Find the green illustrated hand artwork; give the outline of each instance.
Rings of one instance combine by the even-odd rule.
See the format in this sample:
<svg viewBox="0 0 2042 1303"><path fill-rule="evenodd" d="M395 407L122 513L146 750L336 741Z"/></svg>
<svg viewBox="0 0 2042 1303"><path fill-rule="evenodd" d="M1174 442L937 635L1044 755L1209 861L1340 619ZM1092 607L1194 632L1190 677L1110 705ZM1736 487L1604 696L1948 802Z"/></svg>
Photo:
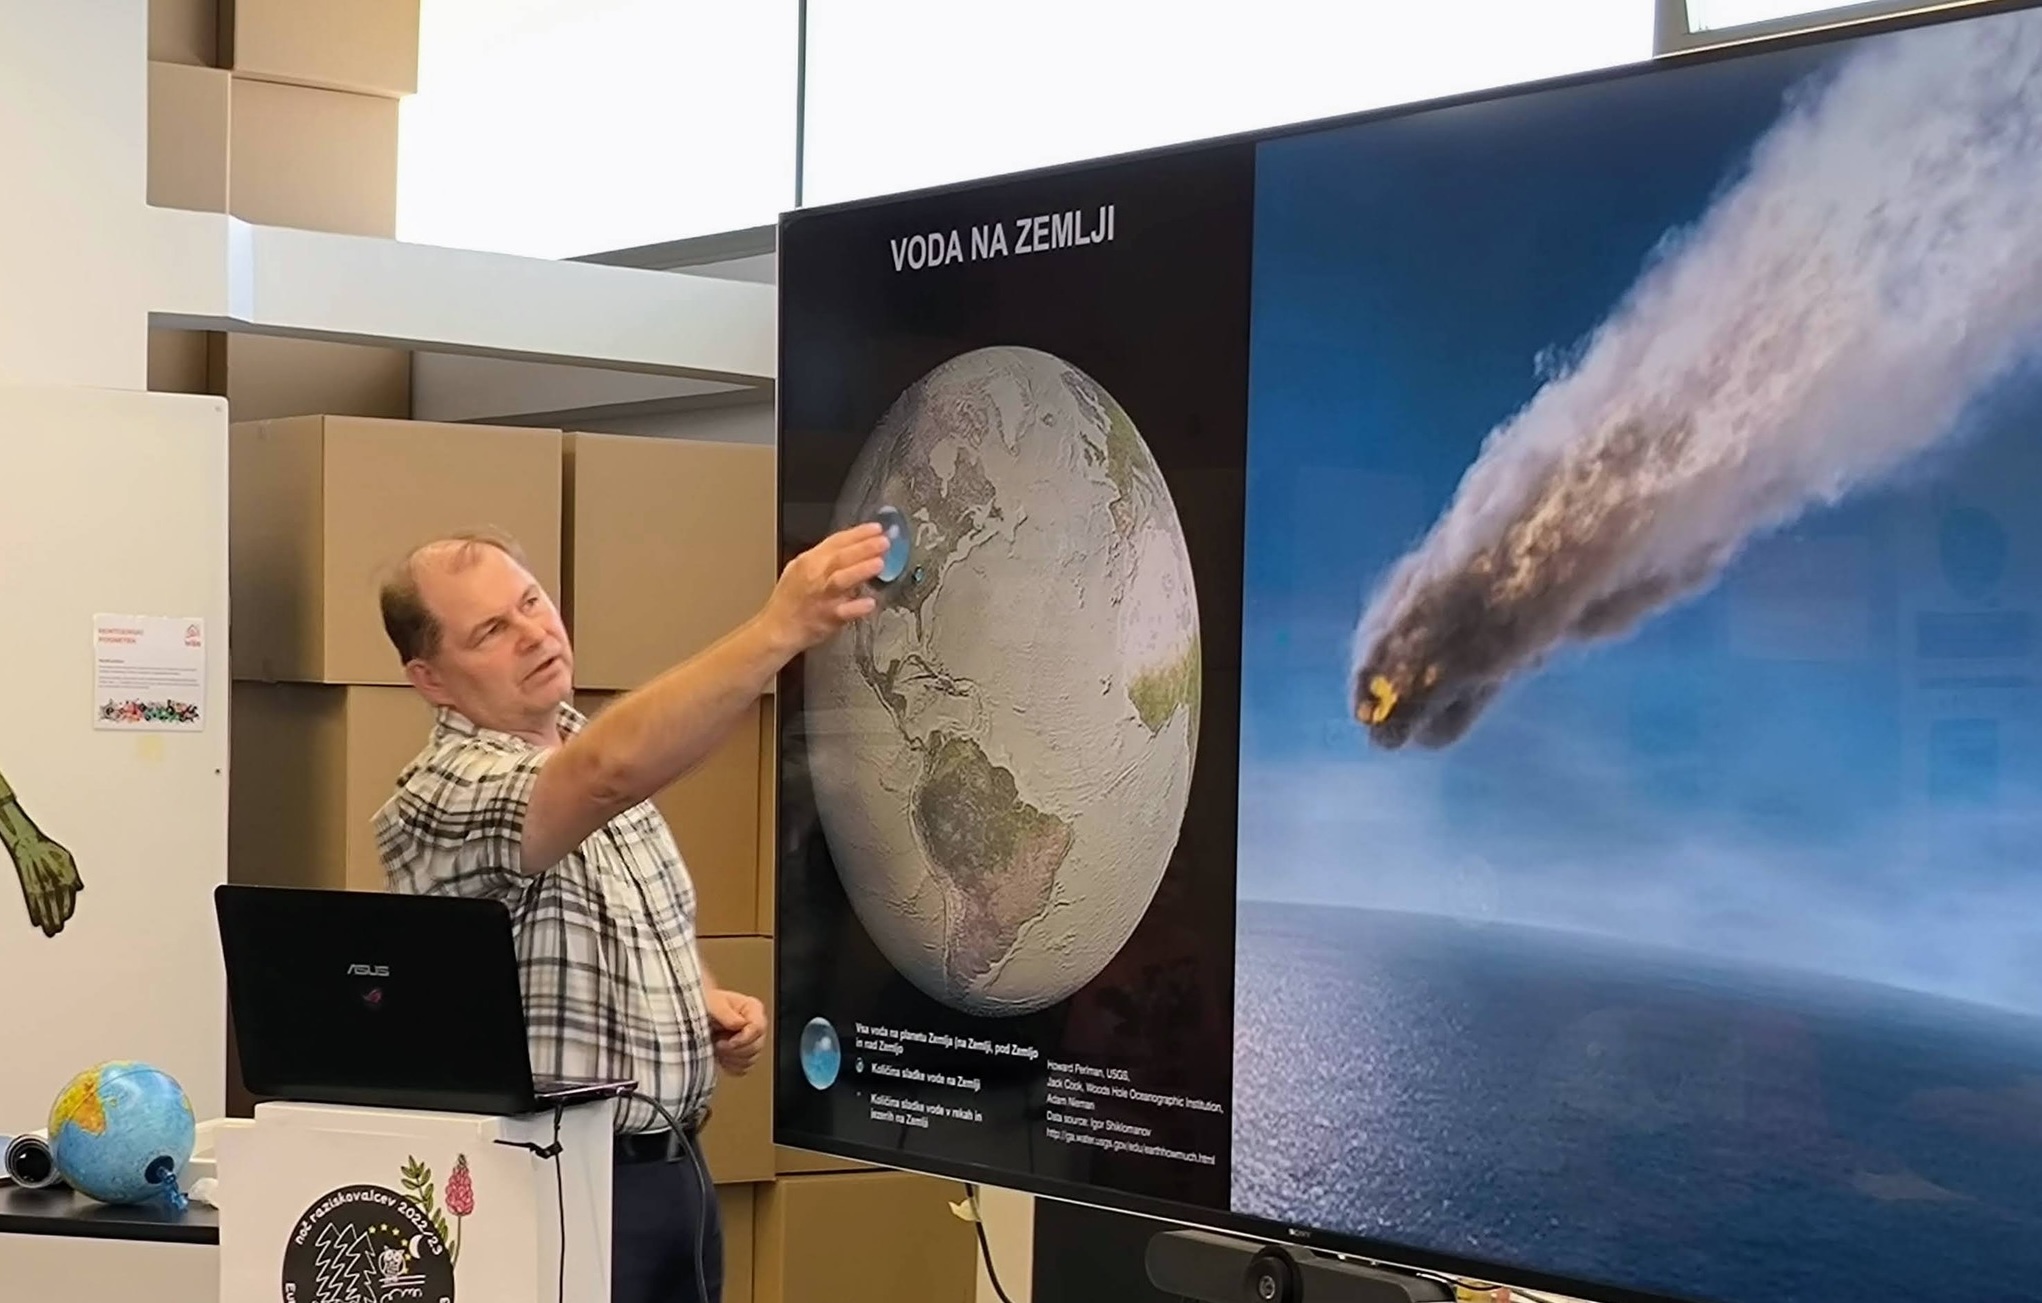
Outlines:
<svg viewBox="0 0 2042 1303"><path fill-rule="evenodd" d="M70 919L83 884L70 851L46 836L23 810L4 774L0 774L0 840L14 864L32 925L51 938L59 934Z"/></svg>

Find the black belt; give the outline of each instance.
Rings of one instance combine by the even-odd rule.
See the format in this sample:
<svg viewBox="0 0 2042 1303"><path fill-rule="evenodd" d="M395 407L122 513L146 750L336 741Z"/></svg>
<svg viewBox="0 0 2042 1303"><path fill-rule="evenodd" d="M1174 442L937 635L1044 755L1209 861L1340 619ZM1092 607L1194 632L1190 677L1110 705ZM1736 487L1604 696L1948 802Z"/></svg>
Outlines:
<svg viewBox="0 0 2042 1303"><path fill-rule="evenodd" d="M669 1154L671 1135L670 1128L662 1127L657 1130L616 1135L614 1140L613 1159L614 1163L638 1163L664 1160ZM692 1143L700 1133L708 1118L706 1109L683 1125L683 1135Z"/></svg>

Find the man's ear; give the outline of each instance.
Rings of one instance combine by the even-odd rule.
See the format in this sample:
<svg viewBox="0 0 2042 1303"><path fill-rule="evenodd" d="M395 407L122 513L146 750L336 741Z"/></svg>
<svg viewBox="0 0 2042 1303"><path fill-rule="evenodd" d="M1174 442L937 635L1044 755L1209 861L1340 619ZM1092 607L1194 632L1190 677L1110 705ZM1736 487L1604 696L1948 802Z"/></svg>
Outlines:
<svg viewBox="0 0 2042 1303"><path fill-rule="evenodd" d="M436 669L425 661L415 658L405 664L405 671L408 679L414 687L428 702L437 707L447 707L453 705L442 680Z"/></svg>

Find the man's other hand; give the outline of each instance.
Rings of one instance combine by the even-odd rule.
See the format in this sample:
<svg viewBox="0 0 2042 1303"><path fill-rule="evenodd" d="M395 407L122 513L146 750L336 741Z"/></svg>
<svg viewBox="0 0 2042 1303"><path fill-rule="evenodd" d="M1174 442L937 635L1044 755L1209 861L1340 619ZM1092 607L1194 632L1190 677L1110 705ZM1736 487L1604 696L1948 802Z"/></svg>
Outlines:
<svg viewBox="0 0 2042 1303"><path fill-rule="evenodd" d="M876 601L863 587L881 573L889 543L880 524L869 522L834 533L788 562L762 612L789 655L807 651L875 609Z"/></svg>
<svg viewBox="0 0 2042 1303"><path fill-rule="evenodd" d="M718 987L707 992L706 1003L712 1027L712 1042L718 1064L730 1074L741 1076L748 1072L764 1045L767 1021L762 1003L754 997Z"/></svg>

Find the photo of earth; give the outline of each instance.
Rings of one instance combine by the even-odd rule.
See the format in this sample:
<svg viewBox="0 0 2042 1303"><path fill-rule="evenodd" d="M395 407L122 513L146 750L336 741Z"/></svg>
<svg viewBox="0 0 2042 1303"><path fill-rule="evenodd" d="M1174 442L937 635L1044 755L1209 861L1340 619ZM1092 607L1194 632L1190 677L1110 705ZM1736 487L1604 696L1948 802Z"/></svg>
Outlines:
<svg viewBox="0 0 2042 1303"><path fill-rule="evenodd" d="M823 833L851 906L898 972L935 999L971 1015L1025 1015L1065 999L1101 972L1143 919L1175 850L1195 768L1202 681L1200 622L1190 558L1173 497L1132 418L1100 384L1071 363L1040 350L1005 345L967 351L926 373L897 398L866 441L836 501L832 529L876 519L906 536L875 589L880 609L804 659L809 762Z"/></svg>

